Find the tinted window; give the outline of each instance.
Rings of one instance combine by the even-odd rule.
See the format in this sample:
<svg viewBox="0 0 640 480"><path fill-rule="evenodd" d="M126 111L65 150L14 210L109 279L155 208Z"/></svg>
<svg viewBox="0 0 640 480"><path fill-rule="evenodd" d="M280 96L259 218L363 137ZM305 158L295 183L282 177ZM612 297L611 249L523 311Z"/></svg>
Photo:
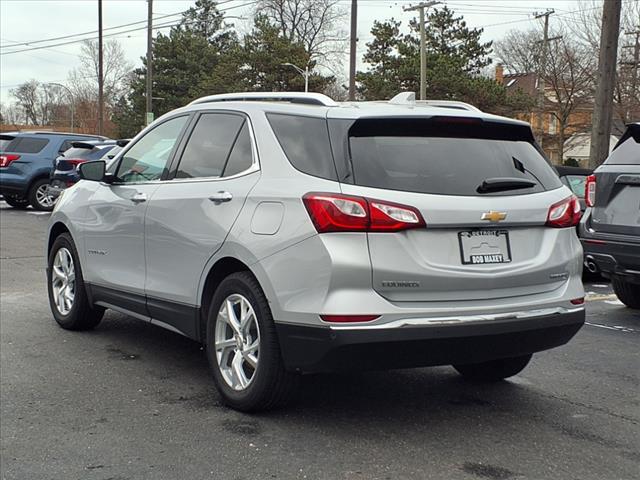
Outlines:
<svg viewBox="0 0 640 480"><path fill-rule="evenodd" d="M12 137L9 137L5 138L0 138L0 151L5 151L6 147L10 144L13 139Z"/></svg>
<svg viewBox="0 0 640 480"><path fill-rule="evenodd" d="M13 140L7 147L7 151L11 152L20 153L38 153L43 150L45 146L49 143L49 140L44 138L24 137L18 137Z"/></svg>
<svg viewBox="0 0 640 480"><path fill-rule="evenodd" d="M77 148L73 147L67 150L63 154L65 158L72 158L79 159L96 160L101 158L114 148L114 146L106 146L104 147L82 148Z"/></svg>
<svg viewBox="0 0 640 480"><path fill-rule="evenodd" d="M560 187L561 183L555 172L529 140L530 134L528 127L516 126L510 131L511 127L503 125L432 125L431 120L413 119L359 120L350 130L347 150L353 166L353 182L359 185L394 190L449 195L478 195L478 188L486 179L500 177L518 178L536 182L534 187L490 193L484 195L513 195L539 192Z"/></svg>
<svg viewBox="0 0 640 480"><path fill-rule="evenodd" d="M630 136L616 147L605 162L605 164L627 164L640 165L640 143L637 143L632 136Z"/></svg>
<svg viewBox="0 0 640 480"><path fill-rule="evenodd" d="M202 114L188 140L180 161L175 178L220 177L232 147L244 120L242 116L230 114Z"/></svg>
<svg viewBox="0 0 640 480"><path fill-rule="evenodd" d="M223 176L226 177L240 173L250 168L252 164L252 159L251 138L248 129L249 128L246 120L237 138L223 172Z"/></svg>
<svg viewBox="0 0 640 480"><path fill-rule="evenodd" d="M60 153L64 152L72 147L72 141L70 140L65 140L62 144L59 150L59 154Z"/></svg>
<svg viewBox="0 0 640 480"><path fill-rule="evenodd" d="M290 163L298 170L307 174L336 181L337 176L331 150L326 120L321 118L274 114L267 114L268 120L282 148Z"/></svg>
<svg viewBox="0 0 640 480"><path fill-rule="evenodd" d="M586 178L585 176L569 175L564 177L567 184L574 194L580 198L584 198Z"/></svg>
<svg viewBox="0 0 640 480"><path fill-rule="evenodd" d="M127 183L151 181L160 179L176 142L188 118L187 116L180 116L167 121L157 126L143 136L127 151L119 165L117 175L120 180Z"/></svg>

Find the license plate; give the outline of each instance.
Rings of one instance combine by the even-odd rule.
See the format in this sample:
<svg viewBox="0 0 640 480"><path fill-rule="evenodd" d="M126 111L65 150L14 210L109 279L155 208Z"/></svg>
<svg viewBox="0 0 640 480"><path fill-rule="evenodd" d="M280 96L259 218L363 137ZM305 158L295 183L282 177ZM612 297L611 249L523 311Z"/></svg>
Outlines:
<svg viewBox="0 0 640 480"><path fill-rule="evenodd" d="M462 264L486 264L507 263L511 262L511 255L508 232L504 230L476 230L472 231L463 231L458 233L461 255Z"/></svg>

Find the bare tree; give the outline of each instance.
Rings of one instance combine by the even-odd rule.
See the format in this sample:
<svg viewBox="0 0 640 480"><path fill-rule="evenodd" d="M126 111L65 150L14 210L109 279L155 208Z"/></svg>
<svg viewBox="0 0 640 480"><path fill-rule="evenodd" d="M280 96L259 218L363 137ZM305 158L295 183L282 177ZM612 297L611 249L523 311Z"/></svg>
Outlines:
<svg viewBox="0 0 640 480"><path fill-rule="evenodd" d="M109 106L113 106L126 89L133 67L126 59L123 48L117 40L110 40L104 43L103 58L103 69L105 102ZM69 73L69 82L75 97L81 101L96 101L98 93L98 72L99 68L98 49L98 42L94 40L87 40L81 45L80 66Z"/></svg>
<svg viewBox="0 0 640 480"><path fill-rule="evenodd" d="M346 15L346 11L341 7L339 0L259 0L256 9L256 13L265 15L271 22L279 27L283 36L291 41L302 43L309 54L311 60L320 65L329 68L336 67L340 62L340 56L345 53L347 36L339 27Z"/></svg>
<svg viewBox="0 0 640 480"><path fill-rule="evenodd" d="M541 52L541 42L540 44L541 33L534 29L526 31L514 30L509 31L503 39L494 43L494 51L497 57L504 66L512 73L529 73L538 71L539 61L539 56Z"/></svg>
<svg viewBox="0 0 640 480"><path fill-rule="evenodd" d="M581 130L590 125L590 111L592 107L593 83L593 72L596 67L594 56L589 48L571 41L569 35L564 34L561 40L552 43L549 48L546 66L546 70L543 74L546 90L547 104L552 116L557 120L557 142L558 160L562 164L564 151L564 144L569 130ZM580 115L580 110L588 112Z"/></svg>
<svg viewBox="0 0 640 480"><path fill-rule="evenodd" d="M614 118L619 120L613 124L614 133L621 134L623 129L619 128L626 123L640 119L640 79L637 78L640 71L640 66L634 67L635 60L633 56L636 38L625 33L640 30L640 2L629 1L631 2L623 2L620 25L622 34L618 54L619 61L616 77L616 84L614 88ZM570 15L563 17L563 25L579 43L595 51L599 50L602 20L602 0L579 0L577 10Z"/></svg>
<svg viewBox="0 0 640 480"><path fill-rule="evenodd" d="M38 125L49 125L53 119L54 113L63 102L60 88L54 85L45 83L41 83L33 79L22 84L15 89L11 90L11 94L16 100L16 104L23 112L27 124Z"/></svg>

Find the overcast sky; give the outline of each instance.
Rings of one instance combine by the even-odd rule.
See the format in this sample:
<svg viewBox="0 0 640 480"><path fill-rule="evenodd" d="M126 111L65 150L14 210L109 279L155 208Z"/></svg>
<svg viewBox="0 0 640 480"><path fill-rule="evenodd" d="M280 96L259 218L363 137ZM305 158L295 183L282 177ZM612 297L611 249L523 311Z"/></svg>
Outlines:
<svg viewBox="0 0 640 480"><path fill-rule="evenodd" d="M79 43L53 46L49 45L94 37L97 26L97 0L0 0L0 102L10 101L10 90L25 81L34 78L40 81L65 83L69 71L78 65ZM552 7L556 13L551 19L552 24L578 8L580 0L444 0L443 3L464 16L470 26L484 28L484 40L498 40L510 29L529 29L541 23L532 14ZM110 38L116 38L123 46L129 61L135 66L140 66L140 58L146 52L146 33L144 29L123 33L124 31L143 27L147 14L147 0L103 0L103 27ZM359 63L366 48L365 44L371 40L370 30L374 20L382 20L394 17L403 21L404 27L415 14L402 11L413 2L398 0L358 0ZM225 15L245 17L245 19L231 19L242 32L250 27L253 8L251 0L221 0L220 10L225 10ZM168 16L185 10L194 4L195 0L154 0L154 16L159 17L155 24L167 23L179 16ZM80 33L86 34L76 37L26 45L25 43ZM349 16L346 15L343 28L347 36L349 29ZM348 12L351 0L341 0L341 5ZM14 51L41 47L47 48L10 53ZM128 27L114 28L134 22L142 22ZM344 65L348 68L348 54L345 52Z"/></svg>

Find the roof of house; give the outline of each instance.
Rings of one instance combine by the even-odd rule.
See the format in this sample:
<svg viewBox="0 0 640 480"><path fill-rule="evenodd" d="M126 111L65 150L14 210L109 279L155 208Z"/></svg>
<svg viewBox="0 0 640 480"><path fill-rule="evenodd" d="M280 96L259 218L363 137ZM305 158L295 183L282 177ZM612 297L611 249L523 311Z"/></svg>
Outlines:
<svg viewBox="0 0 640 480"><path fill-rule="evenodd" d="M502 79L502 83L507 89L507 91L513 92L519 89L530 95L535 95L537 87L537 75L534 73L515 73L513 74L505 74Z"/></svg>

